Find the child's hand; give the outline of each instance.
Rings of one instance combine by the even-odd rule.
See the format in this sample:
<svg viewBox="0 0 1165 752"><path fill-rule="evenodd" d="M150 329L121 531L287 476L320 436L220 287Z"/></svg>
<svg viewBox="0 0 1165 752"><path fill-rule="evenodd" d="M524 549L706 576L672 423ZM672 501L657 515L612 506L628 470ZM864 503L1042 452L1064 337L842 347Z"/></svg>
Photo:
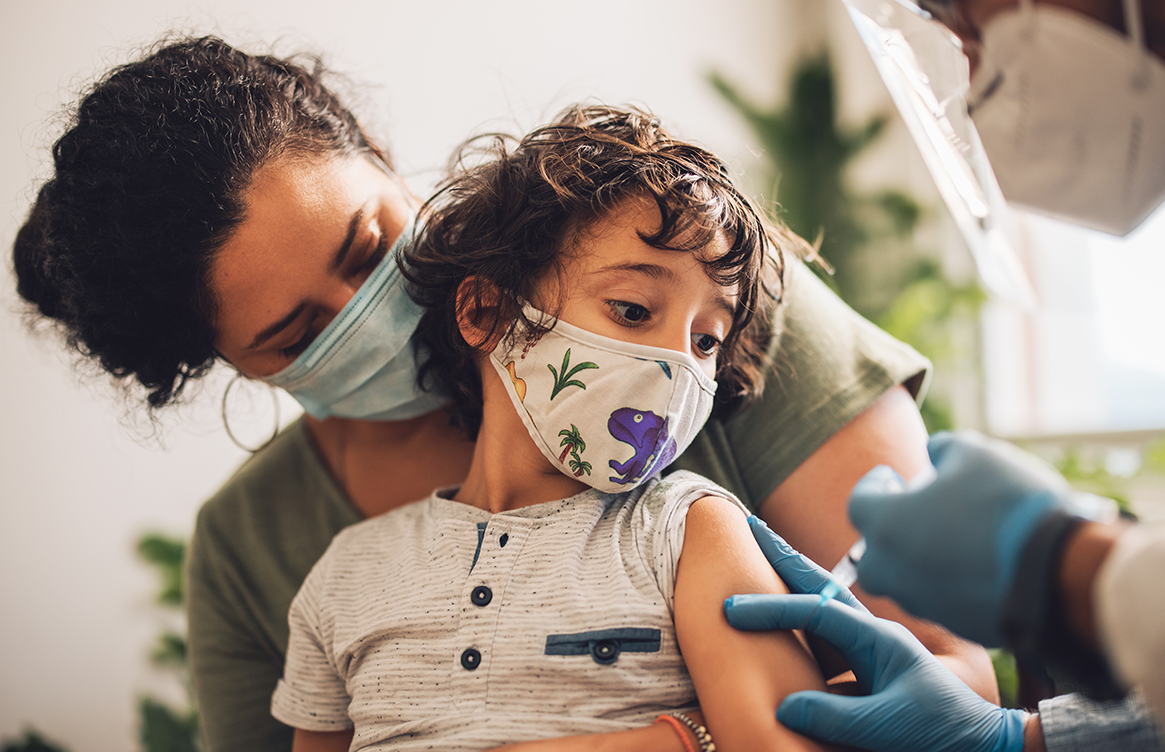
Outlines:
<svg viewBox="0 0 1165 752"><path fill-rule="evenodd" d="M567 737L519 743L493 749L488 752L687 752L684 743L671 725L664 723L655 723L650 726L619 732ZM683 712L699 725L704 725L704 718L699 710Z"/></svg>

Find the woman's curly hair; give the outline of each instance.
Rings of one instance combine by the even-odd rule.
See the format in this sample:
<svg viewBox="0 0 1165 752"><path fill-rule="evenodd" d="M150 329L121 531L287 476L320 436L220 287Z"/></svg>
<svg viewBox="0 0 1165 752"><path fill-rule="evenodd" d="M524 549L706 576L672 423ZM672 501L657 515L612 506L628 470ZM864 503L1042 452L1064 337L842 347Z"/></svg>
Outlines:
<svg viewBox="0 0 1165 752"><path fill-rule="evenodd" d="M401 264L414 299L425 309L415 339L421 361L419 381L423 388L440 388L453 396L453 421L473 438L480 428L482 395L476 348L461 337L457 316L466 310L487 333L486 342L513 335L518 320L537 330L539 324L523 317L523 301L534 300L541 284L562 271L560 263L576 237L628 199L643 198L657 205L662 223L657 231L639 237L652 247L680 252L700 251L722 233L730 247L722 256L702 261L708 276L721 285L739 285L739 297L731 332L718 353L716 416L725 416L763 391L767 347L772 335L772 307L779 302L783 286L785 253L811 250L798 236L771 222L732 184L727 164L708 151L670 136L654 116L641 110L599 106L575 106L519 141L498 135L481 136L464 144L451 175L421 211L422 224L415 243L402 255Z"/></svg>
<svg viewBox="0 0 1165 752"><path fill-rule="evenodd" d="M168 42L142 59L114 68L82 97L67 130L53 146L54 175L42 186L12 249L19 294L32 306L33 320L56 322L71 346L120 380L132 375L146 390L151 410L178 398L188 380L201 376L213 365L216 303L208 289L209 268L217 252L244 217L243 195L257 169L285 153L350 155L364 151L385 157L372 145L353 116L323 83L326 72L318 60L308 60L306 67L288 59L247 54L212 36Z"/></svg>

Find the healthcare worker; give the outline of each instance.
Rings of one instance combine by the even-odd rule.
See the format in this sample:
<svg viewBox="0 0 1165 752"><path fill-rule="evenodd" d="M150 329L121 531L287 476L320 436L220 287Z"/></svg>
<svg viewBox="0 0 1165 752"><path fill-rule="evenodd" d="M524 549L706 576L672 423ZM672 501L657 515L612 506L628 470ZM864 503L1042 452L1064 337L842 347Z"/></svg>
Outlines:
<svg viewBox="0 0 1165 752"><path fill-rule="evenodd" d="M777 711L781 722L812 737L873 750L1165 750L1165 650L1165 525L1122 525L1091 521L1062 478L1018 449L973 433L937 434L928 443L937 478L927 485L907 486L887 468L877 468L856 485L850 501L850 519L867 540L867 551L858 565L858 583L868 592L892 597L907 610L988 646L1003 645L1068 672L1102 702L1071 694L1040 702L1038 715L995 707L971 694L899 627L843 603L817 597L828 576L758 524L754 531L776 569L798 596L736 596L725 605L730 622L743 629L807 628L840 649L870 696L850 698L803 692L789 697ZM1165 0L924 0L921 4L959 36L971 62L970 112L1005 197L1011 202L1115 234L1125 234L1143 221L1165 199Z"/></svg>

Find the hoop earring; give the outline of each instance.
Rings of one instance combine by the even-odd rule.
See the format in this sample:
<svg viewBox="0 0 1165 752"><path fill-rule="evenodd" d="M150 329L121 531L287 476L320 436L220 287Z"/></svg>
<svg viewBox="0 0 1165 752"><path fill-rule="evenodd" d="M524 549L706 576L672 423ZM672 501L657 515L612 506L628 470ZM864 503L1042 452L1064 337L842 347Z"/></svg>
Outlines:
<svg viewBox="0 0 1165 752"><path fill-rule="evenodd" d="M244 377L242 373L236 372L235 376L228 383L223 395L221 405L221 414L224 427L229 438L237 447L249 453L254 454L262 450L271 444L279 434L281 420L279 400L275 389L268 384L269 392L273 398L275 417L275 426L271 437L259 446L254 448L246 446L240 442L231 429L228 418L227 407L227 401L230 390L239 379Z"/></svg>

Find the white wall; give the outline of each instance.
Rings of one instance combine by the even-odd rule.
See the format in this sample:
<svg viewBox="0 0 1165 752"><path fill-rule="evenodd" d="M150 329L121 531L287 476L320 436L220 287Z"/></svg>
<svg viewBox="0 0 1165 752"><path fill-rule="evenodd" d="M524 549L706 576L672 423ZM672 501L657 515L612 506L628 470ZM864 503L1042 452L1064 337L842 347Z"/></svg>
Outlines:
<svg viewBox="0 0 1165 752"><path fill-rule="evenodd" d="M568 102L583 97L647 103L689 137L701 140L745 171L757 162L756 142L704 81L709 69L721 69L760 100L773 100L797 49L821 38L812 28L824 18L822 0L592 0L583 4L529 0L410 3L288 0L121 0L117 2L0 0L0 236L6 253L47 163L46 156L61 109L91 76L169 29L219 33L239 44L274 41L282 54L308 48L327 52L334 65L367 83L370 108L382 121L402 169L423 191L456 143L482 126L528 129ZM0 291L0 639L0 738L14 736L29 723L75 750L135 749L134 695L167 684L151 673L145 653L161 622L151 602L156 586L153 575L132 553L132 543L144 529L188 535L197 506L244 456L224 437L217 415L222 378L164 422L164 448L133 420L134 408L119 402L101 380L80 380L54 339L32 338L20 324L8 261Z"/></svg>

